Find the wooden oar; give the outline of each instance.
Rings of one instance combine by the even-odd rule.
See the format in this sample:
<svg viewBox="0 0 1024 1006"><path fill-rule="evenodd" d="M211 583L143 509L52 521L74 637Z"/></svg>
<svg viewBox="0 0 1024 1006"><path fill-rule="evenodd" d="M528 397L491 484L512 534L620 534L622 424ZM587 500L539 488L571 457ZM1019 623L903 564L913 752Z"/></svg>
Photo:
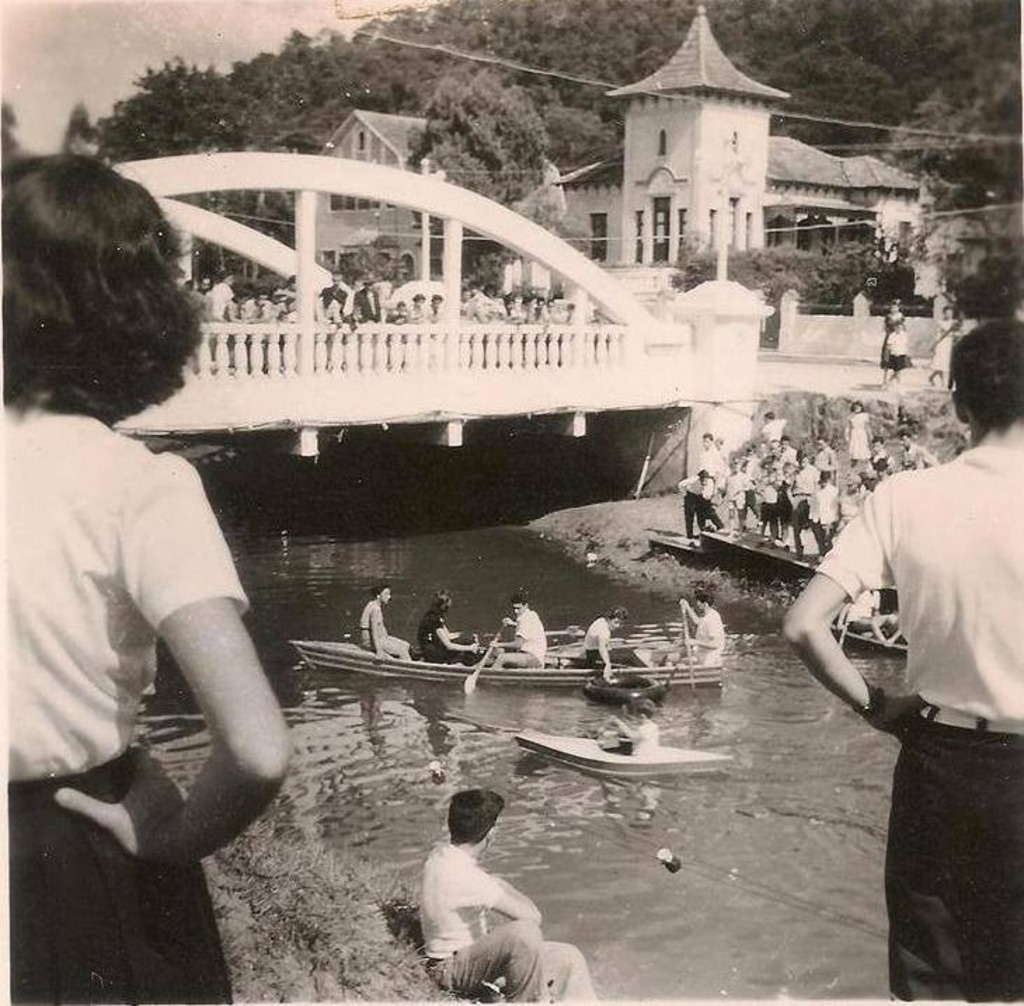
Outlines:
<svg viewBox="0 0 1024 1006"><path fill-rule="evenodd" d="M695 679L694 658L690 636L688 622L688 614L684 609L682 612L682 623L683 627L684 643L687 653L691 688L694 688L696 684Z"/></svg>
<svg viewBox="0 0 1024 1006"><path fill-rule="evenodd" d="M469 695L475 692L479 676L492 650L498 642L504 627L503 623L485 650L482 658L465 680L463 686L465 695Z"/></svg>

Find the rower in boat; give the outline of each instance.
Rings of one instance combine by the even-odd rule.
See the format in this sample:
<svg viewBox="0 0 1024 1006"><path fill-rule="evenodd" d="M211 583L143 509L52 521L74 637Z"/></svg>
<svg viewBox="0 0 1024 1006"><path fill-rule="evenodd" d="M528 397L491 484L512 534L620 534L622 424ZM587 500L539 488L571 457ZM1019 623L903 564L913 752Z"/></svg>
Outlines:
<svg viewBox="0 0 1024 1006"><path fill-rule="evenodd" d="M360 616L360 646L380 657L390 656L407 661L411 659L409 643L398 637L390 635L384 622L383 609L390 601L392 594L390 585L384 581L373 586L370 590L371 600L367 602Z"/></svg>
<svg viewBox="0 0 1024 1006"><path fill-rule="evenodd" d="M714 606L712 593L703 588L697 588L693 594L693 605L684 597L680 598L680 608L683 619L692 623L694 630L692 640L688 640L688 648L694 663L698 666L705 668L721 667L725 640L724 625L720 615Z"/></svg>
<svg viewBox="0 0 1024 1006"><path fill-rule="evenodd" d="M466 637L453 633L447 626L446 617L452 603L450 591L443 589L437 592L428 609L420 621L417 632L417 641L421 659L434 663L474 665L480 657L480 647L475 637Z"/></svg>
<svg viewBox="0 0 1024 1006"><path fill-rule="evenodd" d="M607 614L594 620L588 628L583 643L585 667L602 670L604 680L609 682L613 680L611 650L610 646L613 633L622 628L628 617L628 611L623 607L616 607Z"/></svg>
<svg viewBox="0 0 1024 1006"><path fill-rule="evenodd" d="M523 588L519 588L512 594L510 601L515 618L503 617L503 625L516 629L513 642L500 649L492 644L481 662L486 667L494 654L493 667L496 671L505 668L543 668L547 652L547 636L539 615L530 607L528 592Z"/></svg>
<svg viewBox="0 0 1024 1006"><path fill-rule="evenodd" d="M895 611L885 611L880 590L866 590L847 606L843 620L844 627L849 631L868 634L880 643L887 646L892 645L900 635L899 617Z"/></svg>
<svg viewBox="0 0 1024 1006"><path fill-rule="evenodd" d="M646 698L631 698L624 709L624 719L616 716L610 716L599 729L597 737L599 746L602 750L639 757L647 757L660 747L660 730L654 719L657 710L654 702Z"/></svg>

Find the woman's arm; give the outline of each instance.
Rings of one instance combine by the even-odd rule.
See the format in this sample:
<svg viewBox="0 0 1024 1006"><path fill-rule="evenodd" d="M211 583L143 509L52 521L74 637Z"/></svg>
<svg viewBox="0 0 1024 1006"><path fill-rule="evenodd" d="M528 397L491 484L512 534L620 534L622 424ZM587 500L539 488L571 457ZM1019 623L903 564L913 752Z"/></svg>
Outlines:
<svg viewBox="0 0 1024 1006"><path fill-rule="evenodd" d="M476 645L456 643L446 626L440 625L436 630L435 634L445 648L454 652L466 652L473 651L477 649Z"/></svg>
<svg viewBox="0 0 1024 1006"><path fill-rule="evenodd" d="M187 605L167 617L159 628L201 708L210 736L211 752L199 775L183 801L153 758L142 756L131 789L121 803L108 804L71 789L59 790L56 799L63 807L84 814L109 830L127 851L143 859L185 862L202 858L234 838L255 819L277 791L286 772L291 750L287 727L248 634L231 600L211 599Z"/></svg>

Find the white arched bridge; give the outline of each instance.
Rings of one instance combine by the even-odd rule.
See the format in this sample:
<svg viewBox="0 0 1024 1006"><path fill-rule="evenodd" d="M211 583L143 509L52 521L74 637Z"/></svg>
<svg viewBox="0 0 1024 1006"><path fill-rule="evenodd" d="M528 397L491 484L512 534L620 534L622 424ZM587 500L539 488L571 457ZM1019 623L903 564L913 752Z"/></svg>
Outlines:
<svg viewBox="0 0 1024 1006"><path fill-rule="evenodd" d="M281 428L300 429L304 453L315 453L317 430L361 424L419 424L428 428L435 442L459 445L466 421L522 415L560 414L566 434L583 435L588 412L685 405L692 401L749 399L756 330L751 341L749 293L733 284L706 284L718 293L695 298L693 306L676 305L672 320L656 317L621 284L557 236L495 202L437 178L369 163L323 156L258 153L225 153L180 156L121 164L118 171L148 188L180 230L237 252L281 274L297 277L297 319L287 323L209 323L182 392L124 424L139 434L181 434ZM317 318L316 299L330 278L316 259L317 194L343 195L405 207L443 220L444 315L438 324L331 325ZM576 308L571 325L480 323L460 318L463 237L466 230L492 239L554 274ZM295 192L295 248L174 197L205 192L242 190Z"/></svg>

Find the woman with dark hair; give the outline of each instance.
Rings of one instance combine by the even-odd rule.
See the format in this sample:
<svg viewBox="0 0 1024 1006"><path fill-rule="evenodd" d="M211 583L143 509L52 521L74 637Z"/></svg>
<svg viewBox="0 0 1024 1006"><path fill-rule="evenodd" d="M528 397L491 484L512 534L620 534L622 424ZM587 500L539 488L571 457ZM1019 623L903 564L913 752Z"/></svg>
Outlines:
<svg viewBox="0 0 1024 1006"><path fill-rule="evenodd" d="M437 592L428 609L419 623L417 634L417 641L423 661L437 663L461 663L468 666L474 664L479 656L479 647L476 641L467 641L463 636L453 634L446 624L446 615L451 606L451 596L449 591L442 589Z"/></svg>
<svg viewBox="0 0 1024 1006"><path fill-rule="evenodd" d="M277 790L290 755L286 726L240 616L247 603L219 528L192 467L172 454L156 454L111 430L110 425L170 396L183 383L183 371L198 341L197 305L178 281L178 243L154 200L143 188L88 157L61 156L20 161L3 173L3 300L8 531L9 803L11 989L14 1002L213 1002L230 1000L230 985L199 860L246 828ZM156 638L162 638L191 687L209 729L210 754L184 799L153 757L131 743L142 695L154 679Z"/></svg>

